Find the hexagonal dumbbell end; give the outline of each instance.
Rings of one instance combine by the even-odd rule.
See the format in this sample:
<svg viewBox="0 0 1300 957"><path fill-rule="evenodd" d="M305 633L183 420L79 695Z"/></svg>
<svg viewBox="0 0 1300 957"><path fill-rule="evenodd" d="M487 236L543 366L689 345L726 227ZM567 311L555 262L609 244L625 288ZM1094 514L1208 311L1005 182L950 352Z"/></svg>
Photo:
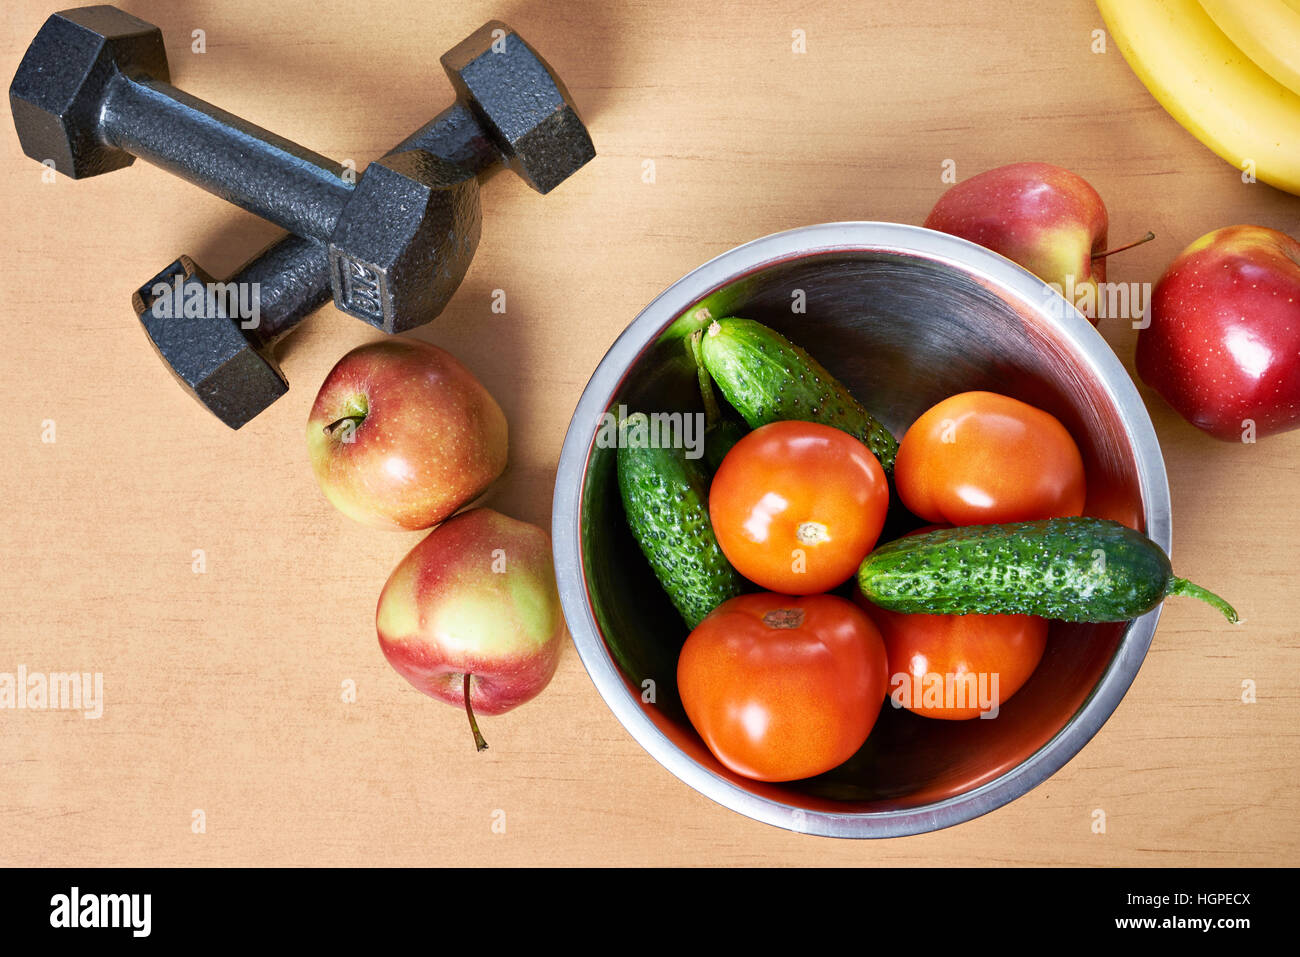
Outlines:
<svg viewBox="0 0 1300 957"><path fill-rule="evenodd" d="M241 291L232 283L217 283L184 255L133 294L133 307L154 348L186 390L231 428L238 429L288 391L288 383L277 366L244 325L256 324L258 304L241 302Z"/></svg>
<svg viewBox="0 0 1300 957"><path fill-rule="evenodd" d="M170 78L160 29L111 6L89 6L50 15L25 53L10 87L11 110L24 154L43 163L52 160L56 170L72 178L87 177L129 166L135 157L102 141L98 134L99 116L107 86L119 72L166 81Z"/></svg>
<svg viewBox="0 0 1300 957"><path fill-rule="evenodd" d="M499 21L490 21L440 58L460 100L467 103L501 148L508 166L540 193L548 192L595 156L594 145L563 83L540 56L507 25Z"/></svg>
<svg viewBox="0 0 1300 957"><path fill-rule="evenodd" d="M372 162L364 171L340 217L329 244L331 282L337 307L389 333L401 333L425 323L439 313L463 279L480 238L481 218L477 179L470 171L420 150L409 150Z"/></svg>

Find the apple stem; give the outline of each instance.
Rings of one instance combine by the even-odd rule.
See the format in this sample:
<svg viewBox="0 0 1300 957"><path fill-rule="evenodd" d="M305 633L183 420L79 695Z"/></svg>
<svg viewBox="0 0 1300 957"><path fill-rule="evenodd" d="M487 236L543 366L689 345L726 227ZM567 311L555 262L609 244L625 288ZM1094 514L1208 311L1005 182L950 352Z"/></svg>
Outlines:
<svg viewBox="0 0 1300 957"><path fill-rule="evenodd" d="M1093 255L1091 258L1094 261L1107 257L1115 253L1121 252L1153 240L1156 238L1154 232L1148 231L1143 237L1123 245Z"/></svg>
<svg viewBox="0 0 1300 957"><path fill-rule="evenodd" d="M328 435L332 434L346 422L352 422L359 427L365 419L365 415L349 415L338 419L328 425L324 426L323 431Z"/></svg>
<svg viewBox="0 0 1300 957"><path fill-rule="evenodd" d="M465 673L463 683L465 706L471 729L474 736L477 751L482 751L488 749L488 744L479 730L470 699L470 693L471 673Z"/></svg>

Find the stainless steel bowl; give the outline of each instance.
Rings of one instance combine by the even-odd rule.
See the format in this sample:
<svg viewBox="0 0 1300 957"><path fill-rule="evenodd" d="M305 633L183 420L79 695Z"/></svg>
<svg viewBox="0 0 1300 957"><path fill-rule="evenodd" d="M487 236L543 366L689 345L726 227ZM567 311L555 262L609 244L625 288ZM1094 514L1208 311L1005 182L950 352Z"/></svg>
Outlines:
<svg viewBox="0 0 1300 957"><path fill-rule="evenodd" d="M576 407L559 462L553 513L554 554L564 611L582 661L609 707L640 744L673 774L715 801L750 817L793 830L836 837L888 837L934 830L972 819L1020 796L1062 767L1102 726L1130 685L1149 647L1160 609L1126 624L1053 625L1042 664L993 720L938 721L886 706L865 747L844 766L818 777L789 784L765 784L734 775L715 760L688 723L676 694L674 664L687 631L655 580L626 527L615 480L615 454L596 440L603 415L622 404L639 411L697 411L700 397L682 336L698 326L702 304L715 316L737 314L771 325L810 351L899 436L925 408L954 393L978 388L1008 394L1050 411L1070 429L1084 456L1089 488L1088 513L1131 523L1169 550L1170 501L1164 465L1150 419L1131 380L1100 334L1043 283L1011 261L969 242L922 228L889 223L851 222L817 225L774 234L731 250L693 271L660 294L624 331L598 366Z"/></svg>

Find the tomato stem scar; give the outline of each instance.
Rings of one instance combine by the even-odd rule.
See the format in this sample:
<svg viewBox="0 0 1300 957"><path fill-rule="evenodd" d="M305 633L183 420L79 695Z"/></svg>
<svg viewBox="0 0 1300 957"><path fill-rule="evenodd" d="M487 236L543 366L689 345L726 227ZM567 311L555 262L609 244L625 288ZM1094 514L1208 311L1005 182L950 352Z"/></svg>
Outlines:
<svg viewBox="0 0 1300 957"><path fill-rule="evenodd" d="M793 608L779 609L766 612L763 616L763 622L767 627L775 629L792 629L800 627L804 622L805 613L803 609Z"/></svg>

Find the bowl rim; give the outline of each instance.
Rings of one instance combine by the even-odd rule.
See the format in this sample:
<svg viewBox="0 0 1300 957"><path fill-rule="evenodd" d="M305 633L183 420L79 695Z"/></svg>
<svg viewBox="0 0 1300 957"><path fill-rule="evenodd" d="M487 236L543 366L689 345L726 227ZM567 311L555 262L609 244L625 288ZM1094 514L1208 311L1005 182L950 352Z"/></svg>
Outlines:
<svg viewBox="0 0 1300 957"><path fill-rule="evenodd" d="M999 808L1042 783L1075 756L1110 717L1133 682L1151 644L1162 606L1128 622L1111 662L1083 704L1057 733L1018 765L964 793L918 807L875 812L835 812L797 808L751 792L708 769L679 749L654 723L629 692L626 680L609 654L591 609L582 568L581 500L600 414L607 410L632 361L681 314L713 291L771 264L843 252L899 254L936 261L975 276L1055 323L1115 404L1134 455L1148 536L1169 553L1172 533L1168 477L1154 426L1134 383L1105 339L1071 304L1064 309L1047 294L1047 284L1011 260L969 241L922 227L880 221L846 221L810 225L770 234L730 249L687 273L654 298L616 338L590 377L568 426L557 468L552 517L553 551L562 606L578 655L604 701L631 736L669 772L709 799L751 818L785 829L826 837L885 838L928 832L962 823Z"/></svg>

